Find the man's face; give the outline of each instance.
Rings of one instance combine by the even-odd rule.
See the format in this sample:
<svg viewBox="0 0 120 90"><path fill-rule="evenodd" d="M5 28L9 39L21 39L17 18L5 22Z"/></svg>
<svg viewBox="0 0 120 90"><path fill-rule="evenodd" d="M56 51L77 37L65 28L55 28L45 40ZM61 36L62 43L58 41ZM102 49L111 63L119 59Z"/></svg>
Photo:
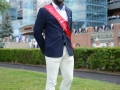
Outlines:
<svg viewBox="0 0 120 90"><path fill-rule="evenodd" d="M63 3L64 0L52 0L55 1L57 3Z"/></svg>

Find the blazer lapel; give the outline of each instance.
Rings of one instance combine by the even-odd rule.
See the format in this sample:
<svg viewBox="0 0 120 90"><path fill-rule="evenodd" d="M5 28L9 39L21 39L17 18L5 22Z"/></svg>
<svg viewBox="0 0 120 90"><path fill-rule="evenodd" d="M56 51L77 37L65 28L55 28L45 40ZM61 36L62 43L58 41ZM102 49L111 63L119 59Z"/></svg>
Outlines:
<svg viewBox="0 0 120 90"><path fill-rule="evenodd" d="M70 19L73 17L71 17L69 12L67 8L65 8L65 10L67 14L68 18L68 23L70 28Z"/></svg>

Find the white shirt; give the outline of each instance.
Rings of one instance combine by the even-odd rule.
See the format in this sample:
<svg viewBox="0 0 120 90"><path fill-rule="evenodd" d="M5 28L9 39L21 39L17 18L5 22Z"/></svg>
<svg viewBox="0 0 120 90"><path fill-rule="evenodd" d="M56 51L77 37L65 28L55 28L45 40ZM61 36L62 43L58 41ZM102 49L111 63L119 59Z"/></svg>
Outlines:
<svg viewBox="0 0 120 90"><path fill-rule="evenodd" d="M66 11L65 10L65 6L63 4L63 8L60 10L58 6L52 1L52 4L53 6L60 15L67 21L68 21L68 17Z"/></svg>

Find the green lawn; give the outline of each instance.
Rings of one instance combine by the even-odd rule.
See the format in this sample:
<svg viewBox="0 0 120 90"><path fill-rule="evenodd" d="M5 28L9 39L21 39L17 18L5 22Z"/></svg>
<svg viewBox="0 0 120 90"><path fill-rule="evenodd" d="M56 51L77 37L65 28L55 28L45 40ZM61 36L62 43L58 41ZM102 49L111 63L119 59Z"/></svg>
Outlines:
<svg viewBox="0 0 120 90"><path fill-rule="evenodd" d="M46 74L44 73L36 72L24 70L12 69L4 68L0 68L0 90L45 90L45 89ZM88 79L74 78L72 85L71 90L120 90L120 85L112 84L110 83L104 82L93 80ZM59 86L61 81L61 76L59 76L58 81L56 88L56 90L59 90Z"/></svg>

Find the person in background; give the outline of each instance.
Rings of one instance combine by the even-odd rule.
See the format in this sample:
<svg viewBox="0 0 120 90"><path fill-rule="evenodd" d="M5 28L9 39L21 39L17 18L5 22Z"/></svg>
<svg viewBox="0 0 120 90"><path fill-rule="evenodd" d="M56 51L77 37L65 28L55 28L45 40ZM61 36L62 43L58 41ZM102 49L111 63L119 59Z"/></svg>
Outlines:
<svg viewBox="0 0 120 90"><path fill-rule="evenodd" d="M10 35L9 40L11 43L12 41L12 35Z"/></svg>
<svg viewBox="0 0 120 90"><path fill-rule="evenodd" d="M36 49L37 47L37 41L35 39L34 43Z"/></svg>
<svg viewBox="0 0 120 90"><path fill-rule="evenodd" d="M56 90L55 87L57 82L57 78L59 70L59 68L60 68L62 76L62 82L60 86L60 90L70 90L71 85L72 83L73 77L74 61L73 52L73 48L71 42L72 23L72 11L63 4L64 0L52 0L52 3L45 6L39 10L35 23L34 28L34 36L36 40L39 45L42 52L45 56L46 62L47 75L46 86L46 90ZM42 35L44 29L45 39Z"/></svg>
<svg viewBox="0 0 120 90"><path fill-rule="evenodd" d="M106 42L106 45L107 47L111 47L111 43L110 42Z"/></svg>
<svg viewBox="0 0 120 90"><path fill-rule="evenodd" d="M18 38L19 44L21 41L21 36L19 36Z"/></svg>
<svg viewBox="0 0 120 90"><path fill-rule="evenodd" d="M98 38L95 39L96 46L94 47L102 47L100 44L100 42Z"/></svg>
<svg viewBox="0 0 120 90"><path fill-rule="evenodd" d="M22 36L22 42L25 42L26 37L24 36Z"/></svg>
<svg viewBox="0 0 120 90"><path fill-rule="evenodd" d="M80 44L78 43L77 42L76 47L80 47Z"/></svg>
<svg viewBox="0 0 120 90"><path fill-rule="evenodd" d="M29 48L33 48L32 43L30 40L29 44Z"/></svg>
<svg viewBox="0 0 120 90"><path fill-rule="evenodd" d="M17 35L16 37L16 43L20 42L19 41L19 37Z"/></svg>

